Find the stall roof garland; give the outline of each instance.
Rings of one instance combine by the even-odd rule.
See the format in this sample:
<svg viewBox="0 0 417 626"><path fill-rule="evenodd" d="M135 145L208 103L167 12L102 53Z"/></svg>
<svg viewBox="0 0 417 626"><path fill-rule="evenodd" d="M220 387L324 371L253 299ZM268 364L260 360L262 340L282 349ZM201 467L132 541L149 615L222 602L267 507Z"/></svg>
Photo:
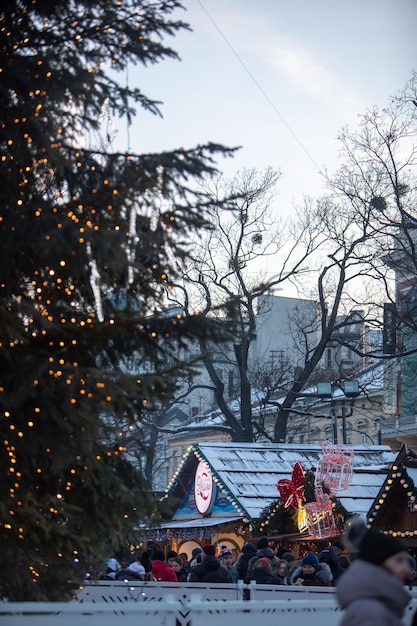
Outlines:
<svg viewBox="0 0 417 626"><path fill-rule="evenodd" d="M291 508L285 508L279 498L263 510L255 525L254 532L255 535L262 535L266 533L272 536L275 535L295 534L300 532L298 526L298 518L299 512ZM316 499L315 490L315 475L312 470L308 470L305 474L304 479L304 493L306 503L312 502ZM342 528L346 520L349 515L343 506L337 498L332 497L332 506L338 528ZM329 490L324 487L324 492L329 494ZM308 531L306 527L302 532Z"/></svg>
<svg viewBox="0 0 417 626"><path fill-rule="evenodd" d="M410 508L410 512L417 513L417 506L416 502L417 496L417 472L415 468L408 468L401 463L397 463L392 466L390 473L384 483L379 493L375 504L369 513L368 524L373 525L378 519L386 504L386 500L392 490L396 485L400 484L406 493L409 499L408 503ZM384 534L389 534L395 537L398 536L403 538L417 536L417 530L412 529L408 530L388 529L390 530L383 530Z"/></svg>
<svg viewBox="0 0 417 626"><path fill-rule="evenodd" d="M162 541L176 539L184 540L188 541L196 539L202 540L203 539L210 539L219 532L219 527L211 527L207 528L196 528L180 530L182 529L173 530L167 529L152 529L140 534L141 540L156 541Z"/></svg>
<svg viewBox="0 0 417 626"><path fill-rule="evenodd" d="M213 479L217 486L223 491L226 498L233 505L237 512L244 522L249 523L253 522L253 518L242 505L229 488L222 480L215 468L200 451L198 445L189 447L187 451L183 456L183 460L168 485L164 497L165 498L171 495L177 483L177 479L183 469L190 461L193 455L201 462L205 463L212 473Z"/></svg>
<svg viewBox="0 0 417 626"><path fill-rule="evenodd" d="M177 469L174 473L166 488L165 493L162 499L166 498L171 494L173 490L176 485L178 476L180 475L184 467L189 460L193 453L193 446L189 446L184 454L181 462Z"/></svg>
<svg viewBox="0 0 417 626"><path fill-rule="evenodd" d="M299 533L297 522L298 511L292 508L291 509L285 508L280 500L278 500L265 508L257 522L254 529L254 535L264 535L265 533L270 535L279 534L294 534Z"/></svg>
<svg viewBox="0 0 417 626"><path fill-rule="evenodd" d="M250 522L260 518L265 508L275 504L277 499L277 479L290 476L295 461L300 461L306 470L315 468L322 453L320 445L239 443L213 442L203 442L193 446L188 449L167 488L165 497L178 490L185 480L190 480L194 464L193 457L204 462L211 471L218 485L226 495L240 516ZM388 446L363 446L354 446L355 456L353 466L353 474L351 486L339 496L344 509L350 514L355 513L366 516L378 492L390 466L395 461L395 456Z"/></svg>

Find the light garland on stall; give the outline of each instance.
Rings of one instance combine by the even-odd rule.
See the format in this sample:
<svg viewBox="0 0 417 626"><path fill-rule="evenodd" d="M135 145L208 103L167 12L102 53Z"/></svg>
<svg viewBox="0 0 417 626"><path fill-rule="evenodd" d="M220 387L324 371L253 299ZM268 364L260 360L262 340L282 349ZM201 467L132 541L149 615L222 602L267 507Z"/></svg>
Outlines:
<svg viewBox="0 0 417 626"><path fill-rule="evenodd" d="M185 465L193 454L193 446L189 446L186 451L183 455L181 463L175 471L168 484L165 490L165 493L161 500L168 498L168 497L177 483L177 479Z"/></svg>
<svg viewBox="0 0 417 626"><path fill-rule="evenodd" d="M177 480L184 467L193 455L201 462L205 464L211 472L213 480L223 493L227 501L230 502L242 518L242 522L252 524L253 523L253 519L239 501L232 493L212 466L210 465L197 446L190 446L184 454L182 461L175 472L166 488L165 493L161 500L166 499L172 492L177 484Z"/></svg>
<svg viewBox="0 0 417 626"><path fill-rule="evenodd" d="M386 498L393 488L400 483L409 499L407 503L411 513L417 513L417 490L413 481L407 473L407 467L401 464L392 466L390 475L386 480L377 497L377 502L368 517L368 525L370 526L374 524L378 518L386 503ZM384 534L404 538L417 536L417 529L404 531L400 530L391 529L382 531Z"/></svg>
<svg viewBox="0 0 417 626"><path fill-rule="evenodd" d="M197 446L193 450L194 454L200 462L205 463L210 470L212 474L214 482L219 485L225 496L227 501L230 502L237 511L242 517L242 521L246 523L253 521L250 515L228 488L224 483L221 478L207 460L201 453Z"/></svg>

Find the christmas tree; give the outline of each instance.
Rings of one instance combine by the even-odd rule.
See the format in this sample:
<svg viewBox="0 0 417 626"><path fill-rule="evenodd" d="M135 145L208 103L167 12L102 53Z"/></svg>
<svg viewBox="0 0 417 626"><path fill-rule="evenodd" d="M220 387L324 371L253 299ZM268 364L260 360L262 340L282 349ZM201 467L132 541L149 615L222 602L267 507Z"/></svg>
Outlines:
<svg viewBox="0 0 417 626"><path fill-rule="evenodd" d="M163 298L175 278L175 257L189 255L189 234L206 226L207 199L195 192L193 180L213 171L215 157L229 151L215 145L148 155L115 153L107 139L94 146L85 137L99 136L104 113L129 119L137 105L157 114L157 104L124 82L127 64L156 62L177 55L163 41L186 26L172 16L181 3L171 1L9 0L0 10L1 29L0 94L1 113L0 258L0 420L2 452L0 458L0 596L11 600L62 599L72 592L87 566L98 572L109 549L130 536L137 524L153 515L153 504L146 495L148 486L126 461L110 424L140 420L143 408L160 401L173 390L163 384L169 369L183 369L178 347L188 338L207 331L206 321L196 316L166 315Z"/></svg>

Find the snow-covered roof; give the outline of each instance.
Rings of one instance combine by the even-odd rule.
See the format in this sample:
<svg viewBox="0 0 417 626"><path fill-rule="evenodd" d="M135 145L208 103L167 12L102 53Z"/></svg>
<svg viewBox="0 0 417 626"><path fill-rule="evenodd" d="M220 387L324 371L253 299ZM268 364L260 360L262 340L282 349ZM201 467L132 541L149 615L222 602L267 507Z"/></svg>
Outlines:
<svg viewBox="0 0 417 626"><path fill-rule="evenodd" d="M323 453L320 445L219 442L202 442L192 447L192 453L207 464L216 478L220 487L227 492L238 502L246 517L253 520L258 518L265 507L276 501L279 496L277 481L283 478L291 478L293 467L298 460L306 471L315 468ZM395 459L395 455L388 446L362 446L353 446L354 453L352 482L348 489L338 492L337 496L348 513L366 515L372 504L386 476L388 469ZM169 487L170 493L182 479L180 467L176 477Z"/></svg>

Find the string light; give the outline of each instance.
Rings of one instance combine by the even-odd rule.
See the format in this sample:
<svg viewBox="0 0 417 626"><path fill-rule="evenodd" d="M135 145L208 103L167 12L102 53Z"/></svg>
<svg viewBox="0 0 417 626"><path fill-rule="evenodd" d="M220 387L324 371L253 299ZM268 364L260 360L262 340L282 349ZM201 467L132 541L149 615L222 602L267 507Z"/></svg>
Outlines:
<svg viewBox="0 0 417 626"><path fill-rule="evenodd" d="M30 37L19 34L16 42L11 28L9 49L20 50L20 57L34 68L31 79L10 95L12 109L11 133L4 123L2 128L7 147L1 157L5 172L16 185L12 200L5 200L0 221L5 241L22 229L28 241L28 251L21 283L21 293L15 293L7 279L0 283L2 294L14 293L12 301L6 308L12 330L0 346L7 351L11 362L17 363L21 355L36 354L40 359L20 387L1 382L2 399L12 392L19 410L9 411L5 418L7 429L3 444L10 470L6 471L10 498L10 519L5 520L2 528L23 540L28 529L18 519L19 509L28 506L22 492L30 485L27 498L43 498L46 490L51 500L35 508L33 524L41 526L51 521L63 525L70 492L88 479L87 473L123 454L124 446L85 458L83 436L87 442L94 431L88 424L88 411L96 407L111 412L122 396L117 386L118 372L111 379L97 378L98 367L88 353L93 342L87 336L91 329L97 355L101 340L104 348L110 335L125 330L117 314L109 310L106 280L112 269L107 259L101 259L96 245L104 222L107 232L114 227L111 236L128 263L127 280L130 286L141 280L134 251L139 248L141 231L136 231L137 218L143 216L145 208L136 206L128 226L123 211L126 193L119 181L137 174L143 166L134 155L110 159L107 167L104 156L74 147L79 131L77 107L71 101L70 122L66 122L64 104L62 120L57 121L58 104L48 88L59 86L62 75L49 67L46 53L34 46ZM161 243L158 258L151 269L153 280L162 293L172 288L171 264L177 261L165 234L182 227L175 208L164 196L168 184L163 169L158 168L157 190L151 190L152 180L149 172L149 210L150 238L156 233ZM159 322L150 322L134 335L157 346L183 326L183 317L179 315L161 330ZM70 43L64 43L75 57L83 44L83 23L71 24ZM35 29L43 41L51 40L57 27L54 15ZM26 444L28 450L31 441L33 445L33 465L23 471L18 446ZM134 391L139 399L149 391L153 392L145 374L142 379L132 377ZM35 583L48 563L42 561L29 567ZM9 65L0 70L7 86L6 72L13 72L14 55L9 53ZM27 23L37 3L33 0L22 23ZM102 72L102 68L88 62L88 73ZM64 468L62 476L54 476L53 465ZM58 544L55 550L59 558L67 557ZM80 454L74 455L75 441L80 441ZM85 281L83 273L87 257L89 274ZM52 487L45 487L52 476L56 480ZM46 260L37 265L37 252ZM48 137L42 144L42 132L46 128ZM54 114L50 115L49 105L53 100ZM84 375L88 366L93 372L92 376ZM56 434L62 426L63 440ZM76 269L79 263L84 266L81 272ZM185 154L179 154L178 159L186 160ZM142 282L147 286L150 280L146 277Z"/></svg>
<svg viewBox="0 0 417 626"><path fill-rule="evenodd" d="M411 513L416 513L416 525L417 523L417 506L416 502L417 496L417 490L412 480L407 472L407 467L398 463L393 465L389 474L381 488L375 503L369 512L368 521L370 525L374 524L388 505L387 497L394 488L398 485L402 487L408 499L408 506ZM405 531L401 530L390 529L388 533L403 536L401 533L408 533L407 536L417 533L413 528ZM411 482L411 489L409 484Z"/></svg>

